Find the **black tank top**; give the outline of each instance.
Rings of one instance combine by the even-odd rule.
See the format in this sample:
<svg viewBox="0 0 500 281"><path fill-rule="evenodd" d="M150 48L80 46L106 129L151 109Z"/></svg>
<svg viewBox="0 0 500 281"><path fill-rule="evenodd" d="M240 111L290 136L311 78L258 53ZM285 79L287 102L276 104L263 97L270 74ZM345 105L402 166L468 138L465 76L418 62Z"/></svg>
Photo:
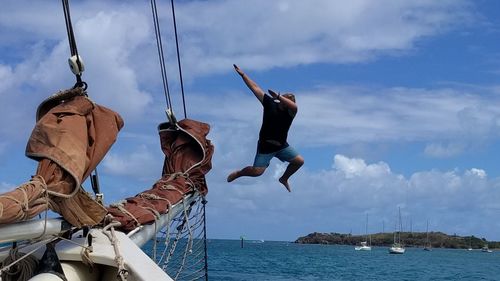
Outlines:
<svg viewBox="0 0 500 281"><path fill-rule="evenodd" d="M279 106L269 95L264 95L263 100L263 120L259 135L259 142L258 149L260 153L272 153L288 146L287 139L288 132L294 118L295 117L290 114L288 109L280 110Z"/></svg>

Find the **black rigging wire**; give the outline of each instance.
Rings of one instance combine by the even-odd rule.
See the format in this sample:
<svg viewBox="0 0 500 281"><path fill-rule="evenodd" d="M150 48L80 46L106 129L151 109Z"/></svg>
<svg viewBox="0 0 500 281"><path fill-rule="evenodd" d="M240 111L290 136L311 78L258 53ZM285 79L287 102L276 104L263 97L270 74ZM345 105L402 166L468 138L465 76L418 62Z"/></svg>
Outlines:
<svg viewBox="0 0 500 281"><path fill-rule="evenodd" d="M164 55L160 29L158 15L157 11L156 0L151 0L151 6L153 17L154 26L157 46L161 72L163 84L165 99L166 99L167 107L172 108L172 104L170 96L169 88Z"/></svg>
<svg viewBox="0 0 500 281"><path fill-rule="evenodd" d="M207 241L206 221L206 207L207 201L205 198L205 196L204 195L202 200L203 208L202 210L203 214L203 236L204 256L204 264L205 276L205 280L208 281L208 260Z"/></svg>
<svg viewBox="0 0 500 281"><path fill-rule="evenodd" d="M168 84L165 61L161 36L158 14L157 9L156 0L151 0L151 6L153 17L154 26L161 72L162 77L165 96L168 107L172 108L172 106ZM175 13L174 0L171 0L171 5L175 37L177 57L182 98L184 113L184 117L187 118L187 114L185 97L181 64L179 46ZM207 202L204 195L202 201L203 206L202 208L203 216L203 237L204 259L204 267L205 275L204 273L205 280L208 280L208 257L207 253L206 220L206 211L205 206ZM176 273L179 274L180 272Z"/></svg>
<svg viewBox="0 0 500 281"><path fill-rule="evenodd" d="M83 71L83 65L80 60L78 53L76 41L74 34L71 18L69 4L69 0L62 0L62 3L64 14L68 39L71 55L72 57L75 56L78 69L76 74L74 71L77 81L74 87L82 87L85 89L87 88L87 84L82 80L81 75L81 71Z"/></svg>
<svg viewBox="0 0 500 281"><path fill-rule="evenodd" d="M65 20L67 34L71 56L72 58L74 57L76 61L76 65L77 69L74 69L74 65L70 64L72 70L76 77L76 82L73 88L81 87L84 90L86 90L88 86L86 82L83 81L81 77L84 69L83 64L78 53L77 45L72 24L70 11L69 0L62 0L62 3ZM92 189L97 196L102 196L100 191L99 184L99 179L98 172L96 167L93 172L90 176Z"/></svg>
<svg viewBox="0 0 500 281"><path fill-rule="evenodd" d="M179 48L177 30L175 12L174 4L174 0L171 0L171 5L173 20L174 29L176 46L177 56L178 65L180 81L182 97L184 113L184 117L187 118L186 107L185 97L184 92L183 82L181 65Z"/></svg>

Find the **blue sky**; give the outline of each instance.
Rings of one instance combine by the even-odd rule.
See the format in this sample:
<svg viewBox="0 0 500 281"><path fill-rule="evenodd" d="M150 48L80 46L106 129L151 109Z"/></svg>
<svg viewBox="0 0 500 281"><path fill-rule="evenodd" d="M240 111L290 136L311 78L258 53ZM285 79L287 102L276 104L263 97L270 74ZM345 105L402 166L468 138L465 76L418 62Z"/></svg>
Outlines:
<svg viewBox="0 0 500 281"><path fill-rule="evenodd" d="M312 232L364 232L365 215L369 213L369 232L392 231L400 206L405 230L425 231L427 219L431 230L500 240L500 172L497 164L500 121L500 21L496 15L500 8L498 1L445 0L401 1L392 0L320 1L279 0L269 1L218 0L214 1L176 1L176 10L188 116L212 125L209 137L216 146L212 170L208 176L208 237L238 239L241 234L253 239L292 240ZM101 182L108 204L151 187L160 174L163 161L156 130L157 123L165 121L165 101L162 89L149 1L73 1L71 7L78 47L86 65L85 77L91 99L120 113L126 122L117 142L99 167ZM0 190L6 191L26 181L35 171L36 163L24 157L24 147L32 129L37 105L50 94L73 85L74 80L66 64L69 52L61 3L4 1L0 13L0 126ZM289 134L289 142L299 150L306 160L305 166L290 180L292 192L288 194L277 180L285 165L274 159L263 177L239 179L229 185L225 180L229 172L252 163L261 119L261 107L233 70L232 63L237 64L265 89L269 88L296 93L299 111ZM158 1L167 59L167 68L175 113L183 118L169 1Z"/></svg>

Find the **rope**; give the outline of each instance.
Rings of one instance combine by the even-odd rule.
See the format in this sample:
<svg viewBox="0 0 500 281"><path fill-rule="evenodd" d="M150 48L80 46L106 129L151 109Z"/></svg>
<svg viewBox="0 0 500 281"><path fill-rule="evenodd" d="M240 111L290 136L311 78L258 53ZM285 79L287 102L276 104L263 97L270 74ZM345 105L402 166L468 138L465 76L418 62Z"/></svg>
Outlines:
<svg viewBox="0 0 500 281"><path fill-rule="evenodd" d="M161 190L172 190L177 192L181 195L184 195L184 192L183 191L178 189L178 188L174 186L169 184L165 184L160 187Z"/></svg>
<svg viewBox="0 0 500 281"><path fill-rule="evenodd" d="M177 28L176 21L174 4L174 0L171 0L171 7L173 19L173 23L175 36L176 47L177 55L177 60L178 64L179 74L181 89L182 99L183 103L184 117L187 118L186 107L186 106L183 83L182 71L180 59L179 45L178 40Z"/></svg>
<svg viewBox="0 0 500 281"><path fill-rule="evenodd" d="M202 199L203 209L203 230L204 258L205 279L207 281L208 281L208 253L207 249L206 224L206 207L207 201L205 198L205 196L204 195Z"/></svg>
<svg viewBox="0 0 500 281"><path fill-rule="evenodd" d="M1 195L0 199L7 199L15 202L19 207L19 212L12 217L6 219L10 222L24 221L30 219L35 215L30 214L30 206L36 206L39 204L46 204L45 211L47 211L50 205L54 203L48 196L50 192L44 179L44 178L38 175L34 175L31 180L23 184L15 189L21 191L22 198L17 198L13 196L9 195ZM34 186L32 187L43 189L43 197L37 198L33 198L31 203L26 190L29 186ZM4 218L4 204L0 203L0 218ZM42 236L45 232L45 227L42 234Z"/></svg>
<svg viewBox="0 0 500 281"><path fill-rule="evenodd" d="M157 11L156 0L151 0L151 8L152 10L156 41L159 59L161 73L162 77L164 93L167 105L168 108L172 108L172 105L168 83L168 79L166 69L165 60L162 41L158 15Z"/></svg>
<svg viewBox="0 0 500 281"><path fill-rule="evenodd" d="M175 250L181 234L181 233L180 229L177 233L173 243L171 247L168 255L165 261L163 268L165 271L168 264L171 257L172 257ZM167 249L168 248L164 249L167 250Z"/></svg>
<svg viewBox="0 0 500 281"><path fill-rule="evenodd" d="M156 235L153 239L153 261L157 262L156 261L156 256L158 241ZM154 225L154 229L155 233L158 233L158 227L157 222L158 218L155 217Z"/></svg>
<svg viewBox="0 0 500 281"><path fill-rule="evenodd" d="M62 4L64 13L66 28L71 55L72 57L76 55L76 62L79 69L83 71L82 63L78 54L77 46L72 24L71 19L69 3L69 0L62 0ZM83 81L81 77L81 73L79 74L75 74L77 81L73 88L81 87L85 89L87 88L87 84Z"/></svg>
<svg viewBox="0 0 500 281"><path fill-rule="evenodd" d="M163 251L162 257L157 264L162 264L162 269L166 271L169 275L174 277L174 280L201 280L207 278L206 255L204 252L205 245L203 244L206 230L203 226L204 221L203 214L203 204L199 204L205 200L201 196L190 206L184 205L184 210L168 227L174 227L176 230L176 234L172 241L172 245L168 248L168 237L165 241L165 247ZM186 243L182 252L178 251L179 246L181 242ZM162 232L166 236L170 235L170 231ZM166 255L166 261L162 260ZM195 204L198 207L194 208Z"/></svg>
<svg viewBox="0 0 500 281"><path fill-rule="evenodd" d="M5 281L23 280L27 280L33 276L33 272L37 268L38 262L32 254L48 244L58 239L58 237L53 237L42 242L36 247L27 253L23 253L19 252L20 247L14 246L9 253L9 256L1 263L3 267L0 270L0 280ZM28 244L25 246L29 246L32 244Z"/></svg>
<svg viewBox="0 0 500 281"><path fill-rule="evenodd" d="M166 201L168 204L169 207L171 205L171 203L168 199L152 193L148 193L144 192L138 195L139 197L150 200L159 200Z"/></svg>
<svg viewBox="0 0 500 281"><path fill-rule="evenodd" d="M177 232L176 237L176 239L175 239L172 247L167 258L166 263L168 263L170 258L172 257L176 247L177 243L178 242L180 237L183 233L183 229L185 228L186 222L189 218L190 217L186 216L186 207L184 199L183 202L183 208L182 223L176 227ZM190 244L188 241L188 245ZM191 210L190 208L189 212Z"/></svg>
<svg viewBox="0 0 500 281"><path fill-rule="evenodd" d="M67 242L75 245L85 249L90 249L88 250L92 249L90 247L83 244L81 244L70 239L65 238L61 236L58 236L57 239L66 241ZM89 235L85 236L88 237L88 236ZM87 239L86 240L87 242Z"/></svg>
<svg viewBox="0 0 500 281"><path fill-rule="evenodd" d="M184 215L184 222L186 223L189 234L188 242L185 247L183 257L181 262L181 266L180 266L174 279L177 280L183 269L184 268L188 252L192 254L192 246L193 236L191 227L190 227L188 211L190 213L192 209L186 210L186 207L185 202L183 199Z"/></svg>
<svg viewBox="0 0 500 281"><path fill-rule="evenodd" d="M119 246L119 241L116 236L115 232L114 227L117 227L121 225L121 223L116 221L111 221L108 225L104 227L102 232L108 237L114 249L115 253L115 261L117 264L118 268L118 272L117 277L119 277L121 281L123 281L127 280L128 272L125 267L123 256L121 254ZM111 216L110 216L106 219L110 219L113 217ZM107 232L108 230L109 228L109 233Z"/></svg>
<svg viewBox="0 0 500 281"><path fill-rule="evenodd" d="M189 232L189 236L188 245L189 251L192 251L192 240L193 236L191 227L190 226L190 222L189 215L192 209L190 207L188 211L186 208L185 200L183 199L184 216L185 221Z"/></svg>
<svg viewBox="0 0 500 281"><path fill-rule="evenodd" d="M165 249L162 254L158 262L158 264L160 264L165 256L166 252L166 251L168 248L170 240L170 229L172 217L171 218L171 213L170 211L172 206L170 202L168 202L168 209L169 211L167 213L167 222L165 240Z"/></svg>
<svg viewBox="0 0 500 281"><path fill-rule="evenodd" d="M2 264L7 265L1 269L1 280L10 281L24 281L29 279L34 276L38 265L38 261L33 255L29 254L25 254L18 252L18 248L14 247L9 251L9 255L5 259Z"/></svg>
<svg viewBox="0 0 500 281"><path fill-rule="evenodd" d="M140 226L141 224L135 216L131 213L124 207L124 203L126 203L126 200L123 200L117 203L111 204L110 207L112 207L116 208L133 219L136 222L137 226Z"/></svg>
<svg viewBox="0 0 500 281"><path fill-rule="evenodd" d="M49 197L48 188L44 181L43 177L40 176L40 177L43 181L45 189L45 195L46 205L44 213L44 227L43 232L37 237L33 239L38 239L44 237L47 229L48 216L48 212L50 205L51 202L53 202Z"/></svg>

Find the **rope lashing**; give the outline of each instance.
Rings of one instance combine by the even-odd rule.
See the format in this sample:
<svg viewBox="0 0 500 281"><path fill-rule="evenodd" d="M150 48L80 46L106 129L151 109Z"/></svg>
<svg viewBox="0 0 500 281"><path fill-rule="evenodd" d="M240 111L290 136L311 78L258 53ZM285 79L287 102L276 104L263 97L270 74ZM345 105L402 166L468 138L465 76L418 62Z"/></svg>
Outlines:
<svg viewBox="0 0 500 281"><path fill-rule="evenodd" d="M110 204L110 207L112 207L116 208L131 218L136 222L137 226L141 226L141 224L137 218L125 208L125 203L128 201L124 200L122 200L118 202L113 204Z"/></svg>
<svg viewBox="0 0 500 281"><path fill-rule="evenodd" d="M45 205L45 211L54 203L48 196L49 192L46 182L42 176L34 175L31 180L17 187L15 190L21 192L22 198L16 198L15 196L7 195L0 195L0 221L5 223L19 221L24 221L32 218L37 212L41 210L41 205ZM5 208L6 201L13 201L18 207L18 213L12 214L12 208L9 213ZM29 199L27 190L31 188L39 191L39 195ZM7 194L13 194L11 192Z"/></svg>
<svg viewBox="0 0 500 281"><path fill-rule="evenodd" d="M115 254L115 261L118 267L118 271L117 276L122 281L127 280L128 275L128 271L125 267L124 259L121 253L119 245L119 241L115 233L115 227L119 227L121 225L120 222L114 221L112 216L108 215L105 219L110 222L104 227L102 231L109 239L113 247Z"/></svg>

